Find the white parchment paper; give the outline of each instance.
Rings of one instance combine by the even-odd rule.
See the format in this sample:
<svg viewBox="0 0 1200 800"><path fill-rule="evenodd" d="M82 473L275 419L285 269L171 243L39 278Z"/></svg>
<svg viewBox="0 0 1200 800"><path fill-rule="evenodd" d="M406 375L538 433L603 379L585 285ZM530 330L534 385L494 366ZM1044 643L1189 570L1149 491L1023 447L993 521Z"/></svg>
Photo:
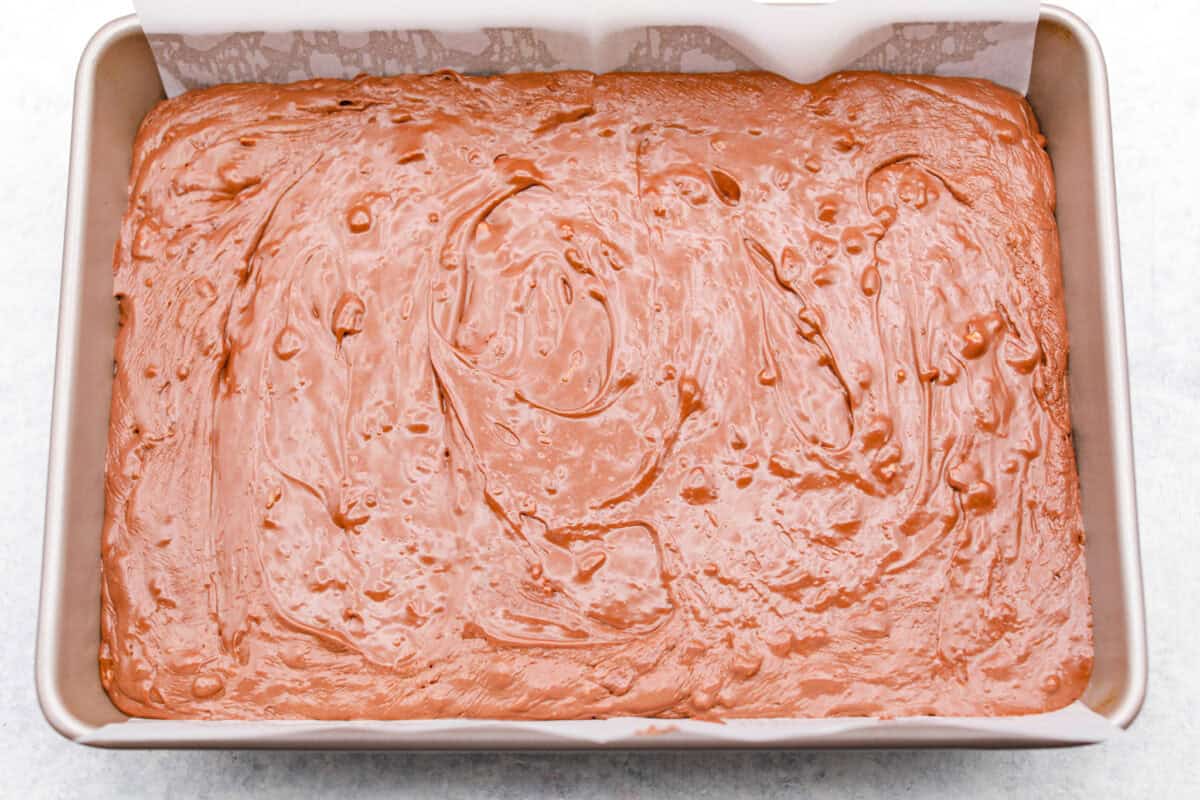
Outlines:
<svg viewBox="0 0 1200 800"><path fill-rule="evenodd" d="M259 722L229 721L171 721L136 719L105 725L80 739L85 744L115 746L152 739L165 745L226 746L247 742L274 747L313 747L325 742L365 749L418 747L452 749L484 745L503 747L516 745L530 749L565 746L642 747L772 747L904 745L934 740L962 745L990 746L999 741L1012 745L1099 743L1120 730L1079 701L1061 710L1044 714L1003 718L904 718L889 720L854 718L816 719L748 719L719 722L636 718L569 721L420 720L408 721L281 721Z"/></svg>
<svg viewBox="0 0 1200 800"><path fill-rule="evenodd" d="M580 3L557 0L443 0L426 4L380 0L209 0L203 3L134 0L169 96L215 84L246 81L287 82L309 78L422 73L443 69L479 74L564 70L714 72L760 68L809 82L841 68L987 78L1022 93L1027 89L1039 3L1035 0L694 0L594 0ZM152 738L164 744L223 745L249 742L277 747L330 745L363 747L463 747L467 743L520 741L527 747L582 746L692 746L776 746L892 744L929 740L985 745L995 742L1076 744L1099 742L1120 730L1081 701L1053 713L1005 718L959 718L732 720L723 723L635 718L537 722L471 720L210 722L134 720L102 726L81 741L116 746Z"/></svg>
<svg viewBox="0 0 1200 800"><path fill-rule="evenodd" d="M809 82L836 70L850 68L988 78L1022 93L1026 91L1039 3L1035 0L688 0L685 4L668 0L519 0L444 0L430 4L389 0L209 0L203 3L134 0L144 29L149 36L168 95L219 83L243 81L287 82L315 77L349 78L359 74L400 74L452 69L467 73L497 73L562 69L709 72L759 68Z"/></svg>

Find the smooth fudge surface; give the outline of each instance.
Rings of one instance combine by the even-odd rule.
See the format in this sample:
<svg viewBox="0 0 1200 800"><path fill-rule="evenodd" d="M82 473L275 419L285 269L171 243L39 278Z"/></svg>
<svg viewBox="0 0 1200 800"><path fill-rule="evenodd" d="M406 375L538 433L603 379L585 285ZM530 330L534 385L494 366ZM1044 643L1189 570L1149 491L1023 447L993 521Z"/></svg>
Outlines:
<svg viewBox="0 0 1200 800"><path fill-rule="evenodd" d="M116 344L103 537L102 681L117 707L131 715L174 718L448 718L574 719L620 715L702 718L1025 714L1063 707L1080 696L1092 668L1091 611L1066 387L1067 345L1051 166L1031 110L1020 96L982 81L844 73L804 86L769 74L673 75L566 73L493 77L429 76L213 87L160 103L141 125L114 269L121 321Z"/></svg>

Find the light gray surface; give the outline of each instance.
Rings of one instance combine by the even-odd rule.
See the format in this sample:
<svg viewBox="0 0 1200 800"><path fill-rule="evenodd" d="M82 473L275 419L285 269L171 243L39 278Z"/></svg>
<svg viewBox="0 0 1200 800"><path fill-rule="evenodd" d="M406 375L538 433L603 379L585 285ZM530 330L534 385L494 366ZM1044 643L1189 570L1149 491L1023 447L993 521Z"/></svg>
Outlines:
<svg viewBox="0 0 1200 800"><path fill-rule="evenodd" d="M1200 83L1194 36L1200 13L1190 2L1120 4L1081 0L1064 3L1091 21L1107 51L1112 87L1144 559L1151 641L1151 689L1144 712L1128 735L1086 750L1002 753L701 754L554 756L431 756L195 753L114 753L84 749L59 739L40 718L32 687L32 652L57 292L72 77L76 58L89 34L104 21L128 11L127 1L97 0L81 11L66 2L48 0L18 9L0 30L0 58L4 74L0 210L7 267L3 272L3 394L10 436L1 458L0 489L12 522L0 565L0 624L5 642L0 689L0 795L19 797L75 794L154 796L296 795L299 791L338 790L420 796L689 795L697 797L778 796L1010 795L1033 783L1043 796L1174 795L1200 788L1200 746L1195 742L1200 645L1190 627L1198 597L1192 574L1200 559L1191 533L1200 503L1193 487L1200 476L1200 359L1196 354L1200 218L1191 183L1200 177Z"/></svg>

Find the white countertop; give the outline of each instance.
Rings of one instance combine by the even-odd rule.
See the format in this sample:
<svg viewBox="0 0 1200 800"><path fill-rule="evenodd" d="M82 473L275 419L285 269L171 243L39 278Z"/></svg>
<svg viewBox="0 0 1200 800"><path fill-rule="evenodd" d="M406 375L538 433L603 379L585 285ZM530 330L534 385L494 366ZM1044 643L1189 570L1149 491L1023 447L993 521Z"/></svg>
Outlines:
<svg viewBox="0 0 1200 800"><path fill-rule="evenodd" d="M1200 44L1200 7L1188 0L1127 2L1060 0L1091 23L1105 49L1111 83L1143 559L1150 634L1150 692L1143 711L1130 731L1102 745L1072 750L999 752L737 753L534 755L428 755L98 751L68 743L43 722L33 686L33 655L73 73L85 41L103 22L131 11L129 0L42 1L13 4L0 28L0 108L1 240L0 314L8 330L1 340L0 396L9 442L0 452L0 507L9 508L0 571L0 797L111 796L291 797L322 791L419 797L634 796L709 798L759 797L1027 796L1063 797L1130 796L1170 798L1200 792L1200 637L1194 628L1200 596L1200 342Z"/></svg>

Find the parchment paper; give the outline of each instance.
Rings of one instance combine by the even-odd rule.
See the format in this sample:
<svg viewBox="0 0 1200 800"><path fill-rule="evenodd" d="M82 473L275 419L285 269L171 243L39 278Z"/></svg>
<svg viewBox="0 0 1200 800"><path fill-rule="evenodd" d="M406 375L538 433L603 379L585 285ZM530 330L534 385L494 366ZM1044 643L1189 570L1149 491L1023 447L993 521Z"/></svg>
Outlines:
<svg viewBox="0 0 1200 800"><path fill-rule="evenodd" d="M988 78L1022 93L1026 92L1039 2L1032 0L780 0L592 0L579 3L561 0L447 0L422 4L390 0L210 0L204 3L134 0L144 29L148 33L169 97L191 88L238 81L288 82L308 78L417 73L449 68L472 74L566 69L711 72L760 67L803 82L815 80L833 71L850 68Z"/></svg>
<svg viewBox="0 0 1200 800"><path fill-rule="evenodd" d="M283 747L327 739L365 749L411 746L453 749L472 739L502 742L521 735L531 749L566 744L576 746L637 747L652 743L656 746L768 746L791 747L861 744L866 736L882 746L950 732L958 744L985 746L998 737L1023 744L1083 744L1099 742L1119 732L1117 727L1078 701L1062 710L1044 714L1003 718L940 718L918 717L884 720L853 718L784 720L780 719L741 719L722 723L693 720L630 718L571 721L420 720L408 721L278 721L256 722L228 721L171 721L136 719L106 725L78 740L86 744L116 746L152 738L164 744L225 744L233 737Z"/></svg>
<svg viewBox="0 0 1200 800"><path fill-rule="evenodd" d="M168 95L225 82L289 82L309 78L422 73L445 69L477 74L564 70L714 72L760 68L809 82L840 68L987 78L1022 93L1027 89L1039 3L1034 0L704 0L594 0L582 3L559 0L439 0L425 4L379 0L211 0L203 3L134 0ZM152 736L163 743L222 743L233 737L284 747L315 737L362 746L445 746L467 739L501 741L513 735L534 737L544 747L558 743L634 747L655 736L655 745L827 745L868 736L881 743L950 732L964 745L1001 737L1031 744L1099 742L1120 730L1081 701L1053 713L1007 718L959 718L732 720L723 723L635 718L540 722L468 720L418 721L360 721L196 722L135 719L103 726L81 741L114 746Z"/></svg>

